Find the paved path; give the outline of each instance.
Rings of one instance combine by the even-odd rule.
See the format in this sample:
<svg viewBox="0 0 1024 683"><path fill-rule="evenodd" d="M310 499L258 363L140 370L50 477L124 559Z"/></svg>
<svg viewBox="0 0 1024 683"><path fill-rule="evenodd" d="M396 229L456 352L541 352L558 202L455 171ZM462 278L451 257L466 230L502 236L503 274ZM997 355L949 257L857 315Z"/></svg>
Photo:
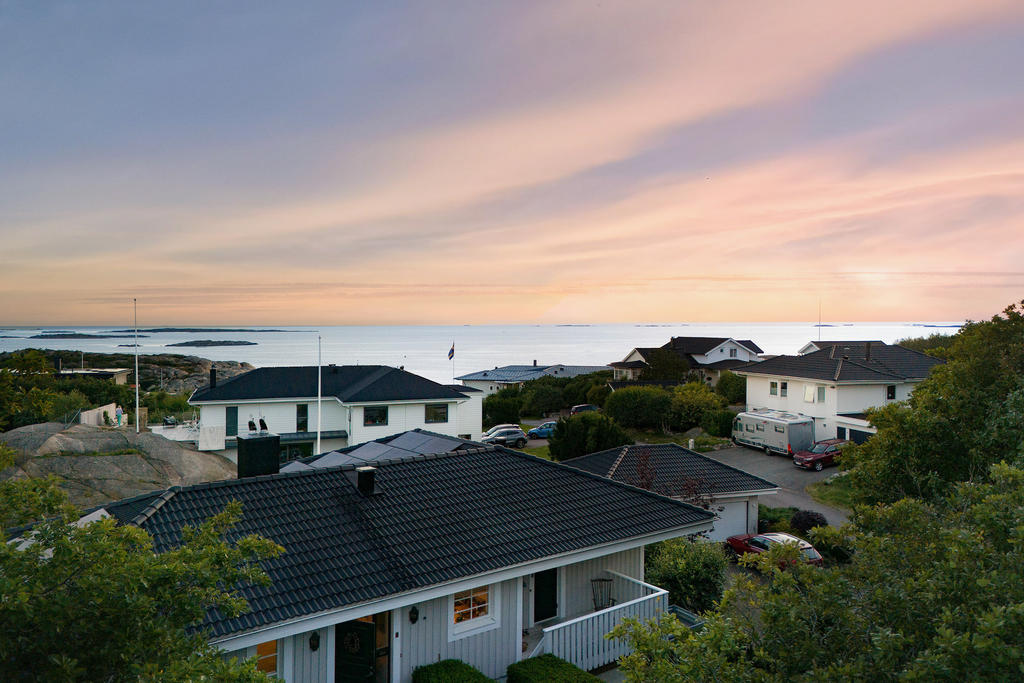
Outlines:
<svg viewBox="0 0 1024 683"><path fill-rule="evenodd" d="M838 526L848 520L848 511L819 503L812 498L804 489L808 484L824 480L839 470L835 468L827 468L820 472L805 470L795 467L790 458L777 455L773 456L765 455L763 452L741 447L733 447L704 454L722 462L773 482L781 487L779 493L773 496L762 496L760 502L771 507L785 507L789 506L816 511L823 514L831 525Z"/></svg>

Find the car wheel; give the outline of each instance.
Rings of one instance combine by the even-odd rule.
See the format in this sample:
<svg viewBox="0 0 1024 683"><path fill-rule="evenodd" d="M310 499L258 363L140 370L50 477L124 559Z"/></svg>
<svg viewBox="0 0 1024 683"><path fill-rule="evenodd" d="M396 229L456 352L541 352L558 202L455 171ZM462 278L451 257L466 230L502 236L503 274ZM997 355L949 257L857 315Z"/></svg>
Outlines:
<svg viewBox="0 0 1024 683"><path fill-rule="evenodd" d="M822 471L823 467L822 463L821 462L817 462L816 464L815 462L814 469L817 471Z"/></svg>
<svg viewBox="0 0 1024 683"><path fill-rule="evenodd" d="M767 445L766 445L762 447L763 452L767 455L772 455L771 451Z"/></svg>
<svg viewBox="0 0 1024 683"><path fill-rule="evenodd" d="M524 448L527 442L525 439L520 439L515 444L517 448Z"/></svg>

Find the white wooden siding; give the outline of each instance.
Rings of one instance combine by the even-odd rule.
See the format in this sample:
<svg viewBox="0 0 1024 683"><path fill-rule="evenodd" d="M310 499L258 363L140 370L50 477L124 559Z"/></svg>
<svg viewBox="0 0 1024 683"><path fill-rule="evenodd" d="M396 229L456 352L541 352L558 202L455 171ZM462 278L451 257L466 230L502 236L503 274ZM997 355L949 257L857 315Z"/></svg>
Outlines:
<svg viewBox="0 0 1024 683"><path fill-rule="evenodd" d="M603 570L609 570L642 580L644 575L643 566L643 549L638 548L570 565L561 568L558 616L563 619L571 618L594 611L591 580L603 576Z"/></svg>
<svg viewBox="0 0 1024 683"><path fill-rule="evenodd" d="M292 652L292 671L287 683L328 683L334 680L333 666L334 662L334 627L331 626L290 637ZM319 633L320 643L318 648L314 653L309 646L309 639L313 633Z"/></svg>

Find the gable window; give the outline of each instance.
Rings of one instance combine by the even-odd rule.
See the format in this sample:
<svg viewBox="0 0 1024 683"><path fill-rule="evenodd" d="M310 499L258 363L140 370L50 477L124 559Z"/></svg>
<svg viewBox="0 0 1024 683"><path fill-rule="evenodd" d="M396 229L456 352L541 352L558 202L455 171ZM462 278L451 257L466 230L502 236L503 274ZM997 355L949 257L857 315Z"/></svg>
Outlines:
<svg viewBox="0 0 1024 683"><path fill-rule="evenodd" d="M781 388L780 386L781 396L783 397L787 397L788 395L788 382L781 382Z"/></svg>
<svg viewBox="0 0 1024 683"><path fill-rule="evenodd" d="M226 429L225 434L227 436L237 436L238 432L238 406L230 406L225 408L225 425Z"/></svg>
<svg viewBox="0 0 1024 683"><path fill-rule="evenodd" d="M388 406L367 406L363 408L364 422L364 426L379 426L388 424Z"/></svg>
<svg viewBox="0 0 1024 683"><path fill-rule="evenodd" d="M886 388L886 396L887 400L896 400L896 385L888 385Z"/></svg>
<svg viewBox="0 0 1024 683"><path fill-rule="evenodd" d="M772 396L778 395L778 382L774 381L771 381L769 391Z"/></svg>
<svg viewBox="0 0 1024 683"><path fill-rule="evenodd" d="M729 353L730 357L733 358L737 357L737 349L733 348L730 348Z"/></svg>
<svg viewBox="0 0 1024 683"><path fill-rule="evenodd" d="M823 386L818 386L817 389L817 401L820 403L824 403L826 398L826 388Z"/></svg>
<svg viewBox="0 0 1024 683"><path fill-rule="evenodd" d="M425 423L429 424L444 423L448 423L448 404L427 404L425 407Z"/></svg>
<svg viewBox="0 0 1024 683"><path fill-rule="evenodd" d="M499 625L498 584L493 584L458 592L449 597L449 641L495 628Z"/></svg>
<svg viewBox="0 0 1024 683"><path fill-rule="evenodd" d="M296 432L308 432L308 404L300 404L296 406Z"/></svg>
<svg viewBox="0 0 1024 683"><path fill-rule="evenodd" d="M257 667L259 671L269 674L275 674L277 671L277 640L272 640L256 645Z"/></svg>

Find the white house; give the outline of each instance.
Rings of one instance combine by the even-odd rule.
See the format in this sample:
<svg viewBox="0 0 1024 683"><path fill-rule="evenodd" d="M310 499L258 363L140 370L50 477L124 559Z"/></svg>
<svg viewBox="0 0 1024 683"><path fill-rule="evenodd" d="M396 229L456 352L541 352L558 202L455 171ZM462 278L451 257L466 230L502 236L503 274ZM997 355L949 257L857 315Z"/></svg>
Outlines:
<svg viewBox="0 0 1024 683"><path fill-rule="evenodd" d="M588 366L557 364L553 365L538 365L535 360L532 365L509 365L467 374L456 378L465 386L477 389L483 392L485 397L510 386L520 386L525 382L537 379L546 376L570 378L586 374L610 370L609 366Z"/></svg>
<svg viewBox="0 0 1024 683"><path fill-rule="evenodd" d="M378 365L355 366L322 366L319 408L317 398L318 366L260 368L218 383L215 371L211 369L210 384L195 391L188 402L200 409L198 433L195 437L199 450L212 451L234 458L236 434L248 432L248 422L264 420L270 430L280 435L284 461L314 454L318 411L321 416L320 453L421 427L437 432L469 439L482 436L482 394L468 389L443 385L401 369Z"/></svg>
<svg viewBox="0 0 1024 683"><path fill-rule="evenodd" d="M635 348L621 361L610 363L614 374L613 379L617 381L639 380L645 368L649 367L650 357L653 352L660 350L673 352L682 357L692 369L698 372L704 380L712 385L716 384L722 370L728 370L759 361L762 349L750 340L737 340L730 338L696 337L672 337L670 341L660 347L652 348L647 347Z"/></svg>
<svg viewBox="0 0 1024 683"><path fill-rule="evenodd" d="M733 371L747 378L747 409L767 408L814 417L815 440L834 438L848 438L860 443L876 431L865 418L864 410L908 399L916 384L927 376L932 367L944 361L897 345L889 345L879 342L840 342L797 356L779 356Z"/></svg>
<svg viewBox="0 0 1024 683"><path fill-rule="evenodd" d="M451 657L463 660L492 678L503 678L508 664L548 651L588 670L608 664L629 651L624 643L603 636L626 617L653 619L668 607L667 591L644 582L644 545L708 530L714 517L708 511L553 462L510 450L417 431L290 464L291 471L160 491L108 505L103 512L150 532L158 553L178 545L184 524L197 524L237 499L245 511L244 531L269 537L286 548L285 554L264 564L272 584L243 590L251 611L233 619L212 612L203 623L215 645L229 654L258 657L259 667L285 681L308 683L358 680L408 682L415 667ZM245 436L238 456L244 463L265 438Z"/></svg>
<svg viewBox="0 0 1024 683"><path fill-rule="evenodd" d="M733 535L758 532L758 509L759 497L779 493L778 485L678 445L679 444L640 444L623 446L564 461L567 465L703 507L715 514L714 526L706 535L710 540L722 541Z"/></svg>

